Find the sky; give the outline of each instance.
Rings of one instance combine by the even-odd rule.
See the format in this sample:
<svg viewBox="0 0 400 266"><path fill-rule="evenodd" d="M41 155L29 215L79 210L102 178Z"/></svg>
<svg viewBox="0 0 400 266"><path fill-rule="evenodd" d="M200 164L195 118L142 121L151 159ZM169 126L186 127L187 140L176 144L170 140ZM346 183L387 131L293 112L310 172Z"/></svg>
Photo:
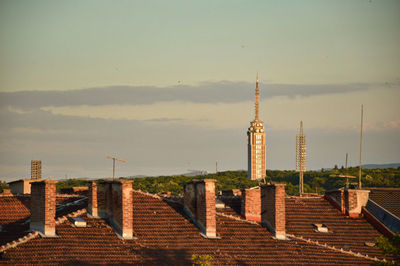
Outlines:
<svg viewBox="0 0 400 266"><path fill-rule="evenodd" d="M112 161L105 157L112 156L124 159L127 163L117 163L116 176L181 174L193 170L208 170L215 173L215 162L221 171L247 169L247 129L254 118L255 73L259 72L261 93L260 116L267 129L267 169L295 169L295 137L302 119L307 140L307 169L318 169L343 165L348 152L350 165L357 165L359 161L360 110L364 106L363 163L400 163L400 1L339 1L123 1L86 0L56 1L0 0L0 179L8 181L30 177L30 163L31 159L42 160L43 176L47 178L108 177L112 175Z"/></svg>

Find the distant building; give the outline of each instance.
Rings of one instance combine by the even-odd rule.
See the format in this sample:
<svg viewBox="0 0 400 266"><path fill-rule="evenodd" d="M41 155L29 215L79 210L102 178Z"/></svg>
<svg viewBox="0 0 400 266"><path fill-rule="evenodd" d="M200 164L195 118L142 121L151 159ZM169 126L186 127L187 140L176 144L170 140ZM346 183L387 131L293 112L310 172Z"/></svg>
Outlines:
<svg viewBox="0 0 400 266"><path fill-rule="evenodd" d="M250 122L250 126L247 132L248 138L248 175L249 179L253 180L257 180L265 178L266 174L266 150L265 133L263 123L263 121L259 119L259 91L258 72L257 75L256 85L255 100L255 119Z"/></svg>
<svg viewBox="0 0 400 266"><path fill-rule="evenodd" d="M41 179L41 160L32 160L31 163L31 179Z"/></svg>
<svg viewBox="0 0 400 266"><path fill-rule="evenodd" d="M8 183L9 186L12 194L16 195L21 194L31 194L31 183L37 181L41 180L40 179L36 180L22 179L14 181Z"/></svg>

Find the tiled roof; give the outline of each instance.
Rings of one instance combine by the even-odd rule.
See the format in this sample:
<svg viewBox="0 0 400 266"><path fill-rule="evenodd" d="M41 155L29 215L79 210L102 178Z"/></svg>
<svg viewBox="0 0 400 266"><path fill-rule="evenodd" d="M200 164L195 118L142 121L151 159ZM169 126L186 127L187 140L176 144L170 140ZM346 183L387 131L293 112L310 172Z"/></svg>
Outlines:
<svg viewBox="0 0 400 266"><path fill-rule="evenodd" d="M14 248L7 249L0 258L0 264L57 264L61 263L74 264L125 264L190 265L192 254L206 254L214 257L213 264L241 265L250 264L254 265L267 264L293 264L322 265L345 264L349 265L358 264L370 264L374 261L326 248L300 239L294 239L287 241L273 239L272 234L258 224L240 220L239 218L230 218L221 213L217 215L217 234L222 239L206 239L200 236L200 231L185 215L181 204L157 198L137 192L133 192L133 222L136 240L121 240L103 220L83 217L89 223L87 228L76 228L71 226L68 220L57 226L56 231L58 238L35 238Z"/></svg>
<svg viewBox="0 0 400 266"><path fill-rule="evenodd" d="M15 196L9 195L11 196L0 196L0 225L4 225L6 224L13 223L19 220L28 218L30 215L30 196Z"/></svg>
<svg viewBox="0 0 400 266"><path fill-rule="evenodd" d="M366 188L370 190L369 198L376 203L387 210L388 211L400 218L400 188Z"/></svg>
<svg viewBox="0 0 400 266"><path fill-rule="evenodd" d="M311 198L292 197L286 199L286 229L288 233L321 242L340 249L349 250L374 257L382 257L382 252L375 247L366 246L366 243L375 243L375 238L381 235L376 229L363 218L350 218L342 214L327 201L323 197ZM325 224L330 232L327 233L317 232L312 224Z"/></svg>
<svg viewBox="0 0 400 266"><path fill-rule="evenodd" d="M3 228L0 232L0 246L15 240L28 234L29 226L29 221L26 220L30 217L30 195L23 195L15 196L9 195L11 196L0 196L0 224ZM83 200L77 204L70 204L80 198L77 197L65 197L59 194L56 199L57 206L63 206L63 208L59 208L56 213L56 217L59 217L82 208L87 205L87 200Z"/></svg>

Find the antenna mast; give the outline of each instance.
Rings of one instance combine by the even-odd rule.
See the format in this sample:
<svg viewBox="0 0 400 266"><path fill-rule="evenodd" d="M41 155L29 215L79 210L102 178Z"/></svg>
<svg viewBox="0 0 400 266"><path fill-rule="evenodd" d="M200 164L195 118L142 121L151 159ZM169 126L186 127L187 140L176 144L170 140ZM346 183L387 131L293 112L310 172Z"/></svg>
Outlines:
<svg viewBox="0 0 400 266"><path fill-rule="evenodd" d="M306 171L306 137L303 133L303 123L304 122L300 121L300 131L298 135L296 137L296 171L299 172L299 192L300 196L304 193L304 189L303 172Z"/></svg>
<svg viewBox="0 0 400 266"><path fill-rule="evenodd" d="M363 103L361 106L361 119L360 136L360 155L359 172L359 182L358 186L360 190L362 187L361 179L362 173L362 141L363 125Z"/></svg>
<svg viewBox="0 0 400 266"><path fill-rule="evenodd" d="M126 161L115 157L107 156L107 159L112 159L113 161L113 180L115 180L115 162L116 160L122 162L126 162Z"/></svg>

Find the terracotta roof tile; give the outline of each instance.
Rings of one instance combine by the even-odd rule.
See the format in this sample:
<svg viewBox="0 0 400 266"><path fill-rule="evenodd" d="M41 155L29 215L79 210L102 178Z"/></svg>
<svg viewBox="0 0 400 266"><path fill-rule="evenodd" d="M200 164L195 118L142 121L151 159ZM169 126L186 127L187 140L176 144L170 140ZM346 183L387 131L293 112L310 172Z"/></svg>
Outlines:
<svg viewBox="0 0 400 266"><path fill-rule="evenodd" d="M134 233L138 239L129 241L119 239L112 229L101 219L94 219L81 215L88 223L88 228L73 228L68 220L57 226L56 231L58 238L37 238L5 251L0 258L0 264L128 264L181 265L190 265L192 254L205 254L210 255L214 258L213 265L241 265L248 264L252 265L301 264L313 265L354 264L372 264L371 260L326 248L298 239L287 241L275 240L266 229L257 224L217 215L217 232L221 239L206 239L200 236L200 231L185 215L181 204L156 198L137 192L133 192L133 217ZM297 221L291 218L290 223L297 223L303 229L294 232L309 233L308 220L304 218ZM338 232L342 232L340 219L334 218L338 226L332 227ZM297 205L289 202L288 216ZM322 206L326 203L319 202L314 206Z"/></svg>
<svg viewBox="0 0 400 266"><path fill-rule="evenodd" d="M303 198L296 197L292 198L286 198L286 231L297 236L301 236L333 246L347 250L351 250L363 254L367 254L372 257L376 256L382 258L382 252L375 247L369 247L364 244L367 242L375 242L375 238L381 235L376 229L363 218L349 218L342 214L322 197L318 198ZM329 233L316 232L313 224L317 223L324 224L328 227Z"/></svg>

